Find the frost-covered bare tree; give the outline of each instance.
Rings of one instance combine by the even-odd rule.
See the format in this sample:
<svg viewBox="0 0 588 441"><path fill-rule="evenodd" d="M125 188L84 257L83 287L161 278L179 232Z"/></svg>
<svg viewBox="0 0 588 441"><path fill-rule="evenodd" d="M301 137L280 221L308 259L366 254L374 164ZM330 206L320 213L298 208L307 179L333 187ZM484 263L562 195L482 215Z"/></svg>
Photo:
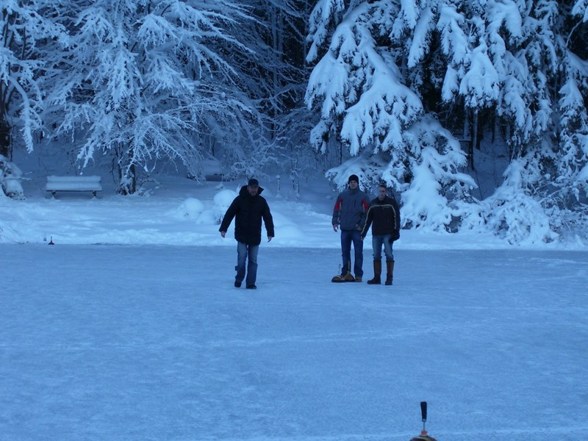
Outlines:
<svg viewBox="0 0 588 441"><path fill-rule="evenodd" d="M304 62L305 54L306 21L310 10L310 2L306 0L245 0L257 18L241 37L248 41L250 47L255 47L257 58L257 65L247 67L254 70L253 81L257 85L259 109L264 114L264 127L267 145L271 147L266 150L267 160L273 162L273 172L286 172L291 179L296 179L305 169L314 168L312 152L307 148L308 136L312 114L307 110L303 100L308 72Z"/></svg>
<svg viewBox="0 0 588 441"><path fill-rule="evenodd" d="M13 142L21 141L30 153L34 147L34 133L42 128L43 124L42 118L44 91L39 81L55 53L68 44L68 37L65 29L54 21L62 2L50 0L29 0L23 1L3 0L0 6L0 154L10 159L12 155Z"/></svg>
<svg viewBox="0 0 588 441"><path fill-rule="evenodd" d="M100 155L112 156L119 179L119 193L126 194L135 192L138 167L148 170L158 161L180 160L193 175L198 175L200 161L212 153L220 157L223 153L215 150L219 144L226 152L238 152L238 147L256 140L259 115L242 69L245 60L254 65L254 49L241 42L242 25L253 19L241 3L230 0L100 0L95 2L71 2L77 9L71 11L65 24L72 34L71 50L65 54L61 72L54 72L53 81L59 85L49 98L55 121L59 121L56 134L73 133L80 141L78 158L83 166Z"/></svg>

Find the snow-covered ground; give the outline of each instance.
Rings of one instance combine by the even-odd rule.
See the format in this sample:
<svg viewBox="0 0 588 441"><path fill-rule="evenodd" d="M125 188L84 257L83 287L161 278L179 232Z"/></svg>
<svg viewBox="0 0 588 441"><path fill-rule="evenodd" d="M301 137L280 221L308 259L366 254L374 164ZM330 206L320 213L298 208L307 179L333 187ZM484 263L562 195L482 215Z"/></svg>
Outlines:
<svg viewBox="0 0 588 441"><path fill-rule="evenodd" d="M298 200L270 182L265 191L276 222L276 239L261 245L257 291L233 288L236 252L233 238L221 239L216 222L238 185L187 184L160 183L149 197L121 198L107 192L98 200L82 194L45 200L40 183L28 182L27 201L0 200L1 281L0 304L0 441L235 440L258 441L407 441L421 429L419 401L429 401L428 431L440 441L492 440L576 441L588 431L588 339L586 282L588 275L588 252L580 250L513 248L487 237L403 232L395 250L397 264L394 287L329 283L339 266L338 235L330 228L330 209L335 194L317 186L304 190ZM369 240L365 252L366 278L371 276Z"/></svg>
<svg viewBox="0 0 588 441"><path fill-rule="evenodd" d="M93 199L89 193L71 194L61 193L55 198L46 197L44 176L22 182L27 200L16 201L0 196L0 243L48 243L51 239L58 244L146 244L199 246L234 245L233 240L221 238L218 232L218 221L243 183L238 182L224 183L207 182L200 185L188 179L162 177L148 186L144 196L115 196L112 183L103 178L104 193ZM337 193L323 180L302 184L298 195L291 188L274 178L260 182L271 208L276 226L276 239L266 246L273 248L288 247L339 248L339 235L330 228L332 206ZM510 245L489 234L475 233L452 234L403 230L400 241L394 245L399 249L512 249ZM586 250L585 243L569 243L534 244L532 249L549 249ZM371 248L371 241L367 240L365 248ZM230 229L228 237L233 235Z"/></svg>

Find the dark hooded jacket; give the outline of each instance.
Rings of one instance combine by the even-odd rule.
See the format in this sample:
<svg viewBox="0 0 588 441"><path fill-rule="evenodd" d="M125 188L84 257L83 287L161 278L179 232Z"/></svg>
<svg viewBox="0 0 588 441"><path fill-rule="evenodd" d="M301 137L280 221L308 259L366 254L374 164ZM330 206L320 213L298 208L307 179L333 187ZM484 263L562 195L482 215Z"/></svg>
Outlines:
<svg viewBox="0 0 588 441"><path fill-rule="evenodd" d="M394 240L398 239L400 230L400 208L395 198L388 196L381 200L377 197L371 201L369 210L368 210L366 223L361 233L362 237L366 236L371 225L372 227L372 235L384 235L391 234L393 239Z"/></svg>
<svg viewBox="0 0 588 441"><path fill-rule="evenodd" d="M230 224L234 217L236 218L235 223L235 237L238 242L244 243L250 245L259 245L261 242L261 224L263 219L268 237L274 237L274 229L273 220L268 203L261 195L263 188L259 187L257 195L251 196L247 190L247 186L243 186L240 191L238 196L234 199L224 216L219 231L227 231Z"/></svg>

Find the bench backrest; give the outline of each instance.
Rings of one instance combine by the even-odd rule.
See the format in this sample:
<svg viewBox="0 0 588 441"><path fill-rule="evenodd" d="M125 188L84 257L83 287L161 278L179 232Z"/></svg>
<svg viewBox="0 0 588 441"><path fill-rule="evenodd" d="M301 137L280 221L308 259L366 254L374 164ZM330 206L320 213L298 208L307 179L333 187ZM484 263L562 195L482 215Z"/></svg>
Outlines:
<svg viewBox="0 0 588 441"><path fill-rule="evenodd" d="M101 191L102 189L100 176L47 176L46 191L55 191L59 190L64 191Z"/></svg>
<svg viewBox="0 0 588 441"><path fill-rule="evenodd" d="M56 176L52 175L47 177L47 183L54 182L94 182L101 183L101 176L84 176L86 175L78 176Z"/></svg>

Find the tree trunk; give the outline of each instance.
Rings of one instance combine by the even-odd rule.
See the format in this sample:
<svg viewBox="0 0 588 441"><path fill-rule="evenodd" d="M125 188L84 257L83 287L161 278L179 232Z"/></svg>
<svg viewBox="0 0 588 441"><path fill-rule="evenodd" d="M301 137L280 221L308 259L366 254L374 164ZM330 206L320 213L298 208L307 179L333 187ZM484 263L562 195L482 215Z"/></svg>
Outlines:
<svg viewBox="0 0 588 441"><path fill-rule="evenodd" d="M5 156L8 160L12 160L12 150L10 136L10 126L4 118L0 116L0 155Z"/></svg>
<svg viewBox="0 0 588 441"><path fill-rule="evenodd" d="M479 119L478 110L476 109L473 116L472 123L472 135L468 150L468 164L469 168L473 171L475 170L474 151L474 147L478 145L478 138L479 134L478 131L478 127Z"/></svg>
<svg viewBox="0 0 588 441"><path fill-rule="evenodd" d="M124 195L128 195L136 193L137 180L136 171L136 167L133 163L127 167L121 168L121 178L119 184L118 193Z"/></svg>
<svg viewBox="0 0 588 441"><path fill-rule="evenodd" d="M127 195L134 194L137 189L137 179L136 166L133 160L133 153L132 148L130 151L126 152L121 148L117 154L118 160L116 163L116 169L119 182L117 192L122 195Z"/></svg>

